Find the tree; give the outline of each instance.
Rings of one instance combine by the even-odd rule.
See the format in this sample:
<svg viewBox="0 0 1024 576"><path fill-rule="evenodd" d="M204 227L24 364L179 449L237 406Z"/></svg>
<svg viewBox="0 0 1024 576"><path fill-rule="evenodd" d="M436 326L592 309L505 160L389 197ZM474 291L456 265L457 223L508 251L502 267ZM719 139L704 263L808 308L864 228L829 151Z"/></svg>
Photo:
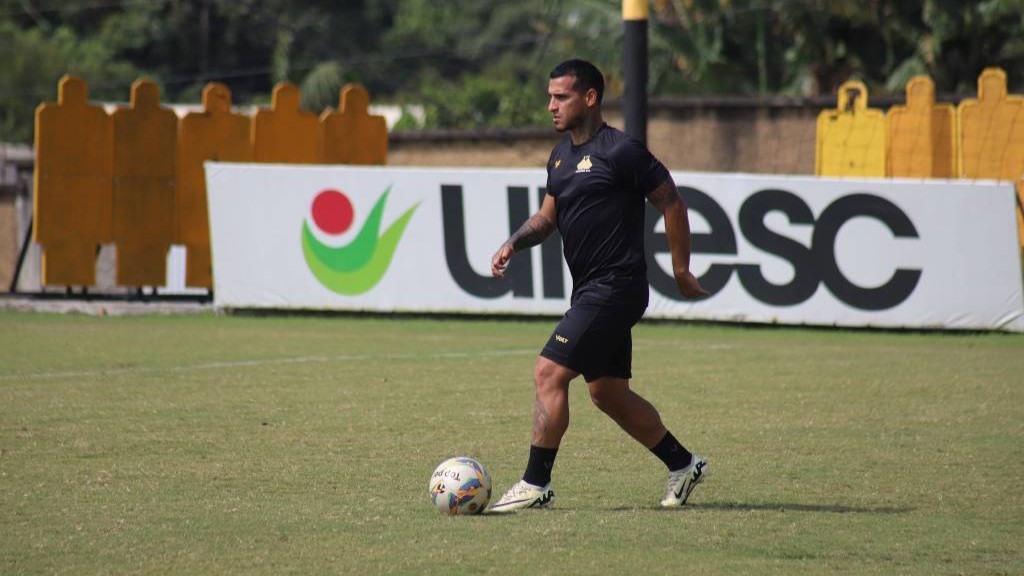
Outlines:
<svg viewBox="0 0 1024 576"><path fill-rule="evenodd" d="M0 54L6 54L0 76L0 142L31 142L33 138L34 109L43 101L56 101L58 80L67 73L83 77L89 83L91 99L127 100L127 95L120 88L128 86L141 72L130 63L117 59L108 47L98 38L80 38L68 27L22 29L11 22L0 20Z"/></svg>
<svg viewBox="0 0 1024 576"><path fill-rule="evenodd" d="M9 56L0 71L0 140L30 142L33 109L41 100L52 99L60 76L71 71L87 77L95 99L125 101L133 79L145 75L161 84L165 102L197 102L203 85L216 79L229 85L236 103L266 103L276 82L287 80L304 87L304 105L315 112L337 104L337 90L347 81L364 83L376 102L424 104L430 127L498 127L547 124L545 78L552 65L571 57L589 58L606 72L608 99L622 96L622 0L521 0L517 2L483 2L476 0L198 0L106 1L82 0L0 0L0 53ZM973 94L977 76L986 65L1005 68L1012 92L1024 89L1024 0L653 0L650 33L650 94L658 95L832 94L842 81L857 78L867 83L874 94L901 94L907 79L922 72L932 77L940 93Z"/></svg>

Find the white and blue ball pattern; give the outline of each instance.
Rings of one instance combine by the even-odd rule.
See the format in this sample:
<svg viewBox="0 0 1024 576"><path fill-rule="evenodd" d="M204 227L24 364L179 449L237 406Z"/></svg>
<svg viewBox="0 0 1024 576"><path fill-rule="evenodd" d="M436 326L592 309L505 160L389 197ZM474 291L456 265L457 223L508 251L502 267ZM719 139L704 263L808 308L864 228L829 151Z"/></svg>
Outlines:
<svg viewBox="0 0 1024 576"><path fill-rule="evenodd" d="M479 514L485 509L490 500L492 486L490 477L483 465L469 457L453 457L441 463L432 474L428 487L433 505L442 513L450 516Z"/></svg>

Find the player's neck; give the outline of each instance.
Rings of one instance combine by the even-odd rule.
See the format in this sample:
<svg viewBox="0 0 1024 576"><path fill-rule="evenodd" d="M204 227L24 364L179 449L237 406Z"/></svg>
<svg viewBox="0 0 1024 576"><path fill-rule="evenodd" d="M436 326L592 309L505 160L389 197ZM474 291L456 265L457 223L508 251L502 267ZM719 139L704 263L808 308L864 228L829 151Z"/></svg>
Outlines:
<svg viewBox="0 0 1024 576"><path fill-rule="evenodd" d="M604 124L604 121L601 113L599 110L588 115L580 125L569 132L572 140L573 145L578 146L583 144L590 140Z"/></svg>

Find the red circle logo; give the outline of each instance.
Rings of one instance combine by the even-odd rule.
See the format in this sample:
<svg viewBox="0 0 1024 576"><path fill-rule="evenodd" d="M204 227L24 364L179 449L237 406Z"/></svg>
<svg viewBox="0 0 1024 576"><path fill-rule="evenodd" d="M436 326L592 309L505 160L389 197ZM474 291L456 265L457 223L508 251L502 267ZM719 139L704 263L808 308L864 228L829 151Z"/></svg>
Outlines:
<svg viewBox="0 0 1024 576"><path fill-rule="evenodd" d="M348 230L354 220L354 210L350 199L343 193L337 190L326 189L320 192L314 199L312 207L312 219L319 229L328 234L335 235L340 234Z"/></svg>

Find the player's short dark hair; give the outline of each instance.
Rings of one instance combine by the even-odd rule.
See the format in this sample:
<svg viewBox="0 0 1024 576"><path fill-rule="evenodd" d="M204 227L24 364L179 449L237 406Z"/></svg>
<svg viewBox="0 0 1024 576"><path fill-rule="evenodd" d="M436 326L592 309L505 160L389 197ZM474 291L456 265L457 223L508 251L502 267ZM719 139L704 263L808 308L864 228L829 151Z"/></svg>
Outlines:
<svg viewBox="0 0 1024 576"><path fill-rule="evenodd" d="M598 104L602 103L604 88L604 77L600 70L591 62L580 59L572 59L558 64L551 72L548 78L553 79L568 76L575 77L573 89L584 93L592 88L596 91Z"/></svg>

